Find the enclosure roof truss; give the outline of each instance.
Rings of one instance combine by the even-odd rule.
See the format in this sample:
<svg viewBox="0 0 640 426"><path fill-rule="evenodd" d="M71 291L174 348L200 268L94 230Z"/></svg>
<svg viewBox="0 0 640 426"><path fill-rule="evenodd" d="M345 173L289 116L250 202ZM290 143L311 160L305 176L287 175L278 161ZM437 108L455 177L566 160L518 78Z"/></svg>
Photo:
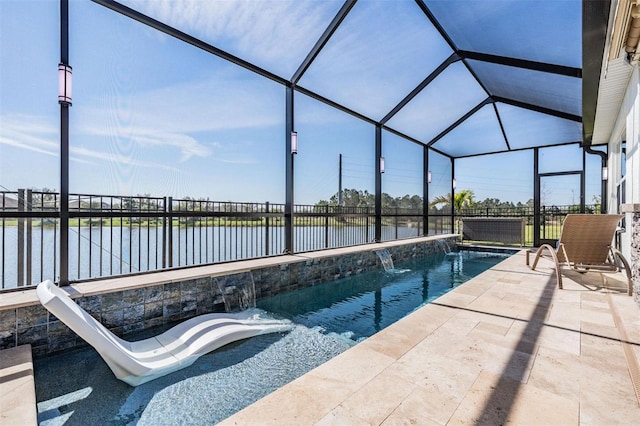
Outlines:
<svg viewBox="0 0 640 426"><path fill-rule="evenodd" d="M502 1L495 4L465 0L399 0L395 2L346 0L340 6L324 27L315 31L319 36L299 63L286 64L291 73L287 75L271 70L269 66L243 56L242 52L232 52L203 38L204 29L186 30L170 20L150 16L144 2L92 0L97 3L237 65L360 119L452 158L457 158L579 142L583 142L582 109L583 2ZM338 47L369 50L372 57L392 51L402 60L423 64L414 75L406 76L400 64L380 58L377 68L365 62L360 69L357 63L344 64L333 59ZM355 68L359 78L371 83L369 91L345 100L336 83L340 76L350 77ZM388 25L375 27L380 33L369 44L368 37L360 37L361 44L350 46L350 41L366 33L365 17L378 16L383 12ZM550 129L551 134L527 138L528 127ZM386 84L398 88L393 102L380 94ZM389 50L379 42L392 39L397 43L396 50ZM478 133L489 134L490 145L477 138ZM449 86L452 99L442 100ZM341 58L349 58L351 51L343 52ZM426 58L443 58L431 64Z"/></svg>

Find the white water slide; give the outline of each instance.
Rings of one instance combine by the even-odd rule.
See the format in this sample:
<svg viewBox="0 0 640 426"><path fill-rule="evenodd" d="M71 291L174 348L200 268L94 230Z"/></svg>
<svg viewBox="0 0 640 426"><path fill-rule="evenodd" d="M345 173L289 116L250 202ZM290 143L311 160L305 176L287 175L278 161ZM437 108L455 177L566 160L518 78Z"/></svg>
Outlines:
<svg viewBox="0 0 640 426"><path fill-rule="evenodd" d="M234 341L240 340L263 334L287 331L293 326L288 320L259 319L256 314L243 312L235 314L207 314L198 316L185 321L157 336L143 340L131 342L120 339L73 301L66 292L47 280L38 285L37 294L43 306L82 338L95 348L113 372L117 378L133 386L139 385L191 365L201 356Z"/></svg>

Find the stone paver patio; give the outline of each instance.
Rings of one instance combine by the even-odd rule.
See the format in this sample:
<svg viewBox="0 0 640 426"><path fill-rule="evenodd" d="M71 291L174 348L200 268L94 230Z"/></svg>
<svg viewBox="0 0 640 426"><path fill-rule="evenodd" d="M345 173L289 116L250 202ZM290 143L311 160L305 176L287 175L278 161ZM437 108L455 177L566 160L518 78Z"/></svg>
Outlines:
<svg viewBox="0 0 640 426"><path fill-rule="evenodd" d="M564 274L564 290L557 289L551 261L542 260L535 272L525 266L525 255L522 251L365 341L222 422L226 425L266 424L289 425L385 425L408 424L431 425L505 424L560 425L621 425L640 424L640 406L638 400L638 360L640 356L640 310L626 293L622 274Z"/></svg>

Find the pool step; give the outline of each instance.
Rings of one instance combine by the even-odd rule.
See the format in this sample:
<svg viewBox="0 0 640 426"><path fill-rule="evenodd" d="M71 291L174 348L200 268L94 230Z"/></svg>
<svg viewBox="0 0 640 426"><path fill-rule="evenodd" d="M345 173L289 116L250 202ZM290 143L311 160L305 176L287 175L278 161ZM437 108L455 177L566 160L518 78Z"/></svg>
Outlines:
<svg viewBox="0 0 640 426"><path fill-rule="evenodd" d="M31 345L27 344L7 349L0 350L0 425L37 425L37 414Z"/></svg>

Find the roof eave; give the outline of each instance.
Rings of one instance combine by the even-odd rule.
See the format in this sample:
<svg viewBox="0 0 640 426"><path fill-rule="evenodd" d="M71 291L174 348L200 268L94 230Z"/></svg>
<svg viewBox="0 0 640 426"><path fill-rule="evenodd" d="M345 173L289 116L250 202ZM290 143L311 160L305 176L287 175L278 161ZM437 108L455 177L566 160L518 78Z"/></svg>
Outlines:
<svg viewBox="0 0 640 426"><path fill-rule="evenodd" d="M582 0L582 17L583 21L582 36L582 50L583 62L582 67L583 71L582 76L583 128L583 145L591 145L594 131L596 114L598 103L598 93L602 75L602 68L608 29L611 4L611 0L596 1Z"/></svg>

